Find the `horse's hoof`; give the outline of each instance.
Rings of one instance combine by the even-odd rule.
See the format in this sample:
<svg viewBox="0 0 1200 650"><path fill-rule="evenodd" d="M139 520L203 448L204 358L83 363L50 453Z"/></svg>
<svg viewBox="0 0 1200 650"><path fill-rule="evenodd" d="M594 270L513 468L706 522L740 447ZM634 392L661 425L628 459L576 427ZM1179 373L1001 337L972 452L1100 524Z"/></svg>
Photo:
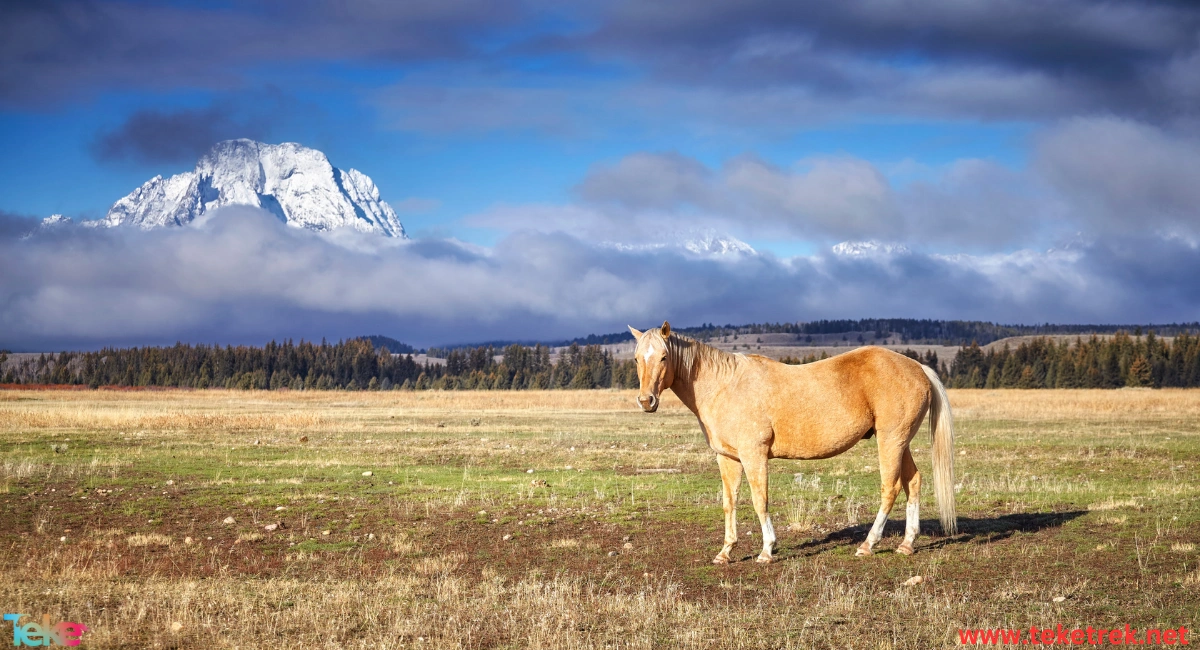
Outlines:
<svg viewBox="0 0 1200 650"><path fill-rule="evenodd" d="M872 554L872 548L865 543L864 542L857 550L855 554L858 557L868 556Z"/></svg>
<svg viewBox="0 0 1200 650"><path fill-rule="evenodd" d="M768 555L760 555L756 558L756 562L760 564L768 564L773 561L773 557Z"/></svg>
<svg viewBox="0 0 1200 650"><path fill-rule="evenodd" d="M909 556L913 555L914 550L910 543L904 542L897 547L895 552L902 555Z"/></svg>
<svg viewBox="0 0 1200 650"><path fill-rule="evenodd" d="M726 556L719 555L713 559L712 563L716 565L724 565L729 564L730 559Z"/></svg>

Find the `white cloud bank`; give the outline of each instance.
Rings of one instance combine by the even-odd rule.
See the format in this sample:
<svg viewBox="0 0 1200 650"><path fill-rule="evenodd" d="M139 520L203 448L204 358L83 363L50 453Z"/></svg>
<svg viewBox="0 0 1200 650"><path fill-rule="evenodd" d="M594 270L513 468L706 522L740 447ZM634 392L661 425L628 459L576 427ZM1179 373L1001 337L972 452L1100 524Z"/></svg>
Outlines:
<svg viewBox="0 0 1200 650"><path fill-rule="evenodd" d="M144 232L128 230L57 229L24 239L8 233L0 241L0 348L35 350L191 341L263 343L269 339L338 337L380 332L420 345L495 339L532 339L617 331L627 323L643 325L668 319L678 323L810 320L835 317L917 317L983 319L1010 322L1108 322L1196 320L1200 296L1200 253L1195 244L1179 238L1150 236L1099 239L1064 250L984 255L934 255L895 250L877 255L821 255L781 259L766 254L704 259L676 247L633 249L599 245L562 233L516 233L487 250L450 241L383 242L355 237L337 239L284 226L269 214L253 208L226 208L197 226Z"/></svg>

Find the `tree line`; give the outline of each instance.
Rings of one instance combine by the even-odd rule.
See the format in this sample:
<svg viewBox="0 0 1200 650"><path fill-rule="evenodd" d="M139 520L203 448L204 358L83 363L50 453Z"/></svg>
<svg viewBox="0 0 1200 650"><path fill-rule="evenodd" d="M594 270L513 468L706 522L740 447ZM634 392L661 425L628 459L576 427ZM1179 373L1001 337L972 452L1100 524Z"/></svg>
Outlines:
<svg viewBox="0 0 1200 650"><path fill-rule="evenodd" d="M365 338L336 342L272 342L262 347L177 344L171 347L107 348L99 351L46 354L16 362L0 351L0 383L99 386L258 389L343 389L354 390L561 389L630 388L639 385L634 360L618 360L601 346L572 344L556 355L545 345L486 346L447 350L444 363L417 362L411 354L394 354ZM1043 337L987 351L976 342L963 346L950 364L939 360L936 353L905 350L905 354L937 370L949 388L1057 388L1200 387L1200 336L1183 331L1166 340L1152 331L1147 334L1119 332L1111 336L1055 340ZM782 362L794 364L812 363L827 357L824 353L782 358Z"/></svg>
<svg viewBox="0 0 1200 650"><path fill-rule="evenodd" d="M1200 337L1182 330L1169 342L1151 331L1144 336L1122 332L1103 338L1094 335L1056 342L1044 337L1020 343L1015 349L1007 345L998 350L985 351L976 343L963 347L948 368L943 365L940 370L946 385L953 388L1051 388L1200 387Z"/></svg>
<svg viewBox="0 0 1200 650"><path fill-rule="evenodd" d="M637 386L636 368L632 360L618 361L602 347L571 345L553 360L549 347L513 345L499 350L489 346L448 352L445 363L418 363L411 354L393 354L385 347L378 350L369 338L336 342L272 342L263 347L194 345L178 343L173 347L108 348L93 352L66 352L42 355L17 362L7 362L0 352L0 383L100 386L259 389L346 389L350 390L429 389L539 389L564 388L582 389Z"/></svg>

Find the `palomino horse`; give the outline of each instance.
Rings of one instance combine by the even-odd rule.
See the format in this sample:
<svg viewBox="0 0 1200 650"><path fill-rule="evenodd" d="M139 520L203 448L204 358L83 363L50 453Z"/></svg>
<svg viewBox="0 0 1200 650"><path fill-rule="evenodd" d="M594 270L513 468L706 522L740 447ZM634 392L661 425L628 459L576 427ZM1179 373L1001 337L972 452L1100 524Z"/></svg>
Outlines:
<svg viewBox="0 0 1200 650"><path fill-rule="evenodd" d="M936 501L944 534L957 533L953 481L953 432L950 408L945 389L933 370L901 354L879 347L864 347L808 365L789 366L759 355L731 354L671 332L667 322L661 328L641 332L629 327L637 341L635 354L640 385L639 404L648 414L657 411L661 391L670 388L697 417L710 447L716 452L722 480L725 521L725 543L713 563L726 564L737 539L735 505L743 468L750 484L753 504L762 528L763 549L756 561L770 563L776 538L768 511L768 458L821 459L836 456L873 435L877 437L882 500L875 522L856 554L868 555L881 537L887 517L901 488L907 495L907 522L904 540L895 551L910 556L919 528L919 494L921 479L909 447L926 415L930 414Z"/></svg>

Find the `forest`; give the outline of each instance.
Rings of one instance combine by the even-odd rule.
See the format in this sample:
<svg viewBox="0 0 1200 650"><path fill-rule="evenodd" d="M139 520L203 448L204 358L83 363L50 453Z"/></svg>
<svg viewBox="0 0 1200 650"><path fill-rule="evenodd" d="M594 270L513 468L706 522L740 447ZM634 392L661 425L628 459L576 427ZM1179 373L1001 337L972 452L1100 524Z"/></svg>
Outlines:
<svg viewBox="0 0 1200 650"><path fill-rule="evenodd" d="M171 347L111 348L88 352L64 352L11 361L0 351L0 384L153 387L319 390L330 389L360 390L563 389L627 388L639 385L634 360L618 360L602 346L572 344L553 355L550 346L510 344L502 348L487 346L444 350L445 363L417 363L411 353L397 355L365 338L336 342L272 342L262 347L177 344ZM1040 337L1024 340L1017 346L984 347L975 341L963 346L951 362L940 361L935 353L902 352L936 369L949 388L1049 388L1200 387L1200 336L1183 330L1171 337L1120 331L1110 336ZM826 358L823 353L780 359L786 364L807 364Z"/></svg>
<svg viewBox="0 0 1200 650"><path fill-rule="evenodd" d="M325 389L372 390L405 389L526 389L624 387L637 384L633 361L619 362L599 346L570 345L554 362L549 347L513 345L498 350L489 346L449 351L443 364L429 362L419 365L410 354L392 354L388 347L377 348L369 338L335 342L272 342L263 347L191 345L179 343L172 347L112 348L91 352L64 352L6 364L4 354L0 352L1 383L99 386L267 389Z"/></svg>
<svg viewBox="0 0 1200 650"><path fill-rule="evenodd" d="M1004 346L1000 349L985 351L977 344L963 346L949 367L940 369L947 386L953 388L1055 388L1200 387L1200 336L1183 331L1168 341L1151 332L1143 336L1119 332L1109 337L1092 336L1057 342L1045 337L1023 342L1015 348Z"/></svg>

